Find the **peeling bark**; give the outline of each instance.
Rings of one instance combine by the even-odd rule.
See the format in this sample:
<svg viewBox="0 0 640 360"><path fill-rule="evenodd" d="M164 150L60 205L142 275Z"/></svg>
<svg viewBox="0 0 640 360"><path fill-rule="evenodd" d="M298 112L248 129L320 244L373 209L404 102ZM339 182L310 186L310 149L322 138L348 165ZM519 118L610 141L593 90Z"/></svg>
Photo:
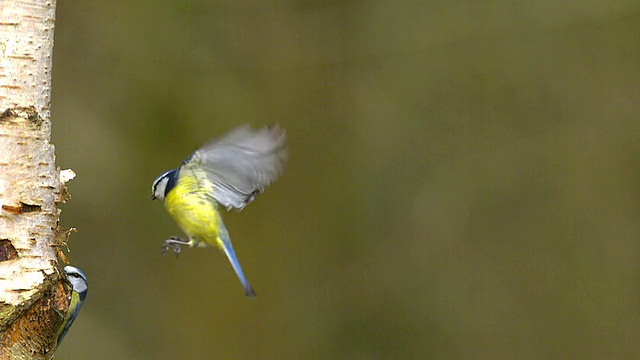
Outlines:
<svg viewBox="0 0 640 360"><path fill-rule="evenodd" d="M56 204L66 199L66 188L60 177L60 171L55 164L54 146L50 142L51 125L50 116L50 93L54 22L55 18L55 1L18 0L1 0L0 8L0 359L51 359L55 350L57 335L69 303L71 288L57 266L62 231L58 228L59 209Z"/></svg>

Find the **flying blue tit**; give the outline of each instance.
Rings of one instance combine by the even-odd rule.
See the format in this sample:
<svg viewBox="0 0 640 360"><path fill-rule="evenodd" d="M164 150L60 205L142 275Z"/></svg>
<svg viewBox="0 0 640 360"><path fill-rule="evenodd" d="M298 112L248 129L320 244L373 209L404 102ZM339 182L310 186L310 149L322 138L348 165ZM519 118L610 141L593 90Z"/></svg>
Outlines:
<svg viewBox="0 0 640 360"><path fill-rule="evenodd" d="M165 172L154 181L152 187L152 199L162 200L166 210L189 238L185 239L174 236L163 242L163 254L170 248L178 255L182 244L192 247L216 246L225 253L241 283L247 297L255 297L255 292L246 278L234 251L229 234L222 220L220 208L241 210L282 173L287 156L285 146L286 132L277 125L262 128L255 130L246 124L219 138L208 142L184 160L178 168Z"/></svg>
<svg viewBox="0 0 640 360"><path fill-rule="evenodd" d="M67 313L66 314L63 326L61 328L57 343L58 348L64 338L79 313L81 307L86 297L88 288L86 276L80 269L72 266L65 266L63 270L68 280L72 285L72 294Z"/></svg>

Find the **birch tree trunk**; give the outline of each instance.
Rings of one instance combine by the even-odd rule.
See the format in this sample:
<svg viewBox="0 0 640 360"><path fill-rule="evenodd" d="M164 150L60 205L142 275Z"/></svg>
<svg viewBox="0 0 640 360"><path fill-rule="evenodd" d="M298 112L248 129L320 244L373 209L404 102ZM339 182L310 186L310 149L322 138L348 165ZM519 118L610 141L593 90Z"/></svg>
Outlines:
<svg viewBox="0 0 640 360"><path fill-rule="evenodd" d="M51 359L55 350L58 332L70 299L70 286L57 267L59 247L65 239L58 225L59 210L56 204L65 200L66 188L60 178L60 171L55 165L54 147L50 142L51 127L50 112L51 72L56 0L0 0L0 270L0 359Z"/></svg>

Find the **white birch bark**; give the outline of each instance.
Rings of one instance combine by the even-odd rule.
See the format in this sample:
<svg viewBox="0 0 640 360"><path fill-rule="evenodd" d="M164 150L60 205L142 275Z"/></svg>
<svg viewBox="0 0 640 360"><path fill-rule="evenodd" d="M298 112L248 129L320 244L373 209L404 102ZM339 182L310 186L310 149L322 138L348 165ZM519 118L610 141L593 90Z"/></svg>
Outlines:
<svg viewBox="0 0 640 360"><path fill-rule="evenodd" d="M51 74L56 0L0 0L0 359L49 359L53 357L58 330L67 307L70 293L68 283L61 281L62 277L57 269L59 245L64 239L58 226L59 211L57 205L66 195L64 185L60 179L60 172L55 163L54 147L50 142L51 127L50 112Z"/></svg>

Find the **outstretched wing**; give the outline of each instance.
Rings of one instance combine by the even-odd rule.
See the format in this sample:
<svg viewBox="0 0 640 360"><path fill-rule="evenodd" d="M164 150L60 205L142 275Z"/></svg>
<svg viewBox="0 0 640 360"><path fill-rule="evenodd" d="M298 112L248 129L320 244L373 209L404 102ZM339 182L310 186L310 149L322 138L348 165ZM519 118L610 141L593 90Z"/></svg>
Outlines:
<svg viewBox="0 0 640 360"><path fill-rule="evenodd" d="M282 173L287 156L287 152L285 148L286 132L277 125L254 130L245 124L222 137L211 141L199 149L189 158L185 160L183 167L194 172L204 171L206 178L213 186L214 190L212 194L216 201L228 209L233 208L241 209L251 201Z"/></svg>

